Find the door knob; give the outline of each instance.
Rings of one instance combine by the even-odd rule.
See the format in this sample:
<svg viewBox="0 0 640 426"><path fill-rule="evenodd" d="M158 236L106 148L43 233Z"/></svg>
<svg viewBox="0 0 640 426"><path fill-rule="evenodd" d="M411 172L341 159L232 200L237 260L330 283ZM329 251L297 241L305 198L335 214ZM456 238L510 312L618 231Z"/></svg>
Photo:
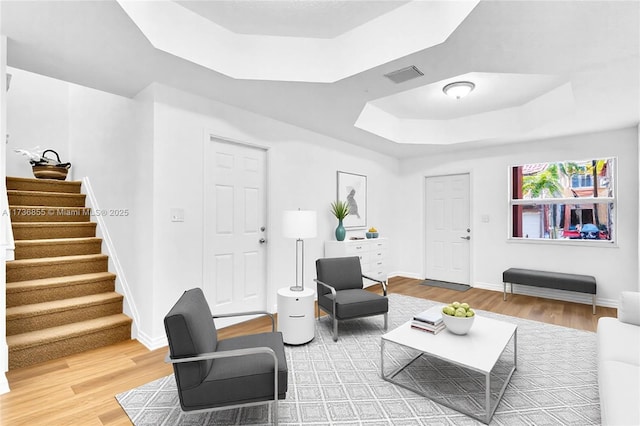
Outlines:
<svg viewBox="0 0 640 426"><path fill-rule="evenodd" d="M469 236L468 236L459 237L462 239L469 240L472 238Z"/></svg>
<svg viewBox="0 0 640 426"><path fill-rule="evenodd" d="M264 238L260 238L262 239L259 239L259 242L260 244L264 244L268 241Z"/></svg>

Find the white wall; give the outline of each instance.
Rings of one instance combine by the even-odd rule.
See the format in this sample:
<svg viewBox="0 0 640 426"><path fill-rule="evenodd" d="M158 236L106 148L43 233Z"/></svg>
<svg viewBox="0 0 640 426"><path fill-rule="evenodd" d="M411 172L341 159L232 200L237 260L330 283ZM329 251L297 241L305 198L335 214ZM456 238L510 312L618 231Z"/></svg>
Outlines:
<svg viewBox="0 0 640 426"><path fill-rule="evenodd" d="M478 287L501 290L501 272L512 265L593 274L598 280L599 303L612 304L620 290L638 288L638 132L637 128L469 151L401 161L340 141L223 104L154 84L132 100L13 69L17 76L9 93L20 93L20 98L9 97L11 145L23 147L14 135L30 134L29 140L53 141L65 160L72 162L74 178L89 176L102 209L130 209L130 217L105 217L139 315L138 338L150 348L165 344L162 318L184 289L203 284L202 228L203 224L203 149L207 134L268 148L269 174L268 236L269 240L267 309L274 309L277 289L295 282L295 242L281 237L281 211L299 208L319 211L319 237L305 242L307 264L305 282L311 286L314 275L313 260L323 255L323 241L332 239L336 221L329 212L329 203L336 198L336 170L365 174L368 178L368 226L376 226L391 242L391 270L411 276L424 276L424 176L465 172L471 172L472 210L472 281ZM515 163L618 156L618 245L614 248L571 247L516 243L506 241L508 168ZM32 176L25 159L11 154L6 163L22 176ZM41 114L35 124L31 106L40 103L42 92L51 93L46 102L52 115ZM185 222L170 222L170 208L184 208ZM587 302L574 293L561 292L552 296ZM489 223L480 222L481 215L489 215Z"/></svg>
<svg viewBox="0 0 640 426"><path fill-rule="evenodd" d="M68 135L71 154L73 177L77 180L88 176L97 204L93 209L93 213L100 216L106 226L98 229L98 236L112 243L116 251L110 255L109 271L117 273L116 290L126 296L124 312L135 319L133 336L137 336L138 321L149 316L137 316L136 311L150 311L151 305L140 302L145 300L147 295L135 283L150 281L151 257L153 246L151 237L152 197L152 135L148 133L152 115L152 105L142 100L138 101L75 85L68 84ZM138 304L133 307L129 305L131 295ZM107 247L103 243L103 252L108 254Z"/></svg>
<svg viewBox="0 0 640 426"><path fill-rule="evenodd" d="M337 222L329 213L329 204L336 198L336 170L342 170L368 175L368 223L377 226L383 235L392 235L395 223L388 197L395 187L398 160L248 112L161 86L156 86L154 158L154 240L155 244L154 265L154 304L156 308L153 334L163 337L162 318L184 289L202 285L203 261L202 240L203 218L203 168L207 164L202 155L208 135L268 148L268 272L267 309L274 309L277 288L293 285L295 281L295 241L282 238L281 221L282 211L300 208L318 211L319 223L318 238L305 241L305 285L312 285L315 275L314 260L323 255L323 241L332 239ZM186 221L179 223L169 222L171 207L184 208Z"/></svg>
<svg viewBox="0 0 640 426"><path fill-rule="evenodd" d="M52 149L58 153L62 162L70 162L69 127L69 83L13 68L8 68L12 76L10 91L6 94L9 107L7 111L7 122L9 137L9 141L7 145L7 176L33 178L33 175L27 157L14 153L14 149L30 149L39 146L41 150ZM51 153L47 157L56 158Z"/></svg>
<svg viewBox="0 0 640 426"><path fill-rule="evenodd" d="M185 289L203 285L203 152L206 135L211 134L231 140L258 145L268 149L268 231L269 238L267 309L274 310L277 289L295 283L295 242L281 237L281 214L283 210L300 208L317 210L319 215L319 237L305 242L306 267L305 282L310 286L315 275L313 261L323 255L323 241L331 239L337 222L329 212L329 205L336 197L336 171L341 170L368 175L368 222L391 240L396 224L387 195L394 191L398 170L398 160L238 109L154 84L133 100L14 69L15 96L9 99L11 118L9 130L15 147L34 147L16 142L28 140L53 141L41 147L54 147L65 160L72 162L71 178L78 179L88 176L100 207L107 214L104 219L124 273L117 281L119 291L123 280L127 281L138 316L137 338L149 347L166 345L162 318ZM31 170L26 159L15 154L7 160L13 175L32 177ZM185 222L170 222L170 208L184 208ZM128 209L129 216L112 216L108 212L114 209ZM33 104L39 111L37 121L33 121ZM42 106L41 93L49 93Z"/></svg>
<svg viewBox="0 0 640 426"><path fill-rule="evenodd" d="M125 312L133 317L136 309L144 313L139 316L140 324L134 324L134 337L138 327L147 321L150 329L153 306L147 302L152 286L140 286L138 282L151 282L153 242L152 237L152 182L153 104L143 93L135 100L68 83L10 67L13 76L8 104L8 130L11 135L8 149L33 147L38 144L25 141L40 141L40 148L54 148L64 160L72 163L68 179L79 180L88 176L100 209L107 214L101 217L107 228L98 228L98 236L111 238L123 272L117 275L116 290L126 294L123 286L127 284L132 296L125 301ZM34 177L26 157L8 152L7 168L9 176ZM110 256L109 271L117 272L114 264L115 256ZM125 216L114 213L123 210L127 212ZM103 243L103 253L107 249Z"/></svg>
<svg viewBox="0 0 640 426"><path fill-rule="evenodd" d="M472 236L472 258L471 271L472 285L502 291L502 272L509 267L518 267L594 275L597 281L598 303L615 306L620 291L636 289L638 284L638 130L634 128L593 134L579 135L476 150L459 151L451 154L406 160L401 163L401 185L411 197L401 195L396 203L402 202L406 213L403 229L394 237L403 240L398 268L405 273L424 277L425 266L424 251L425 232L422 222L424 216L424 179L428 176L470 172L471 176ZM617 157L617 217L618 231L616 247L564 246L556 244L507 241L509 166L525 163L610 157ZM519 287L523 293L546 294L563 299L590 303L590 297L575 293ZM483 214L489 217L489 223L480 221Z"/></svg>

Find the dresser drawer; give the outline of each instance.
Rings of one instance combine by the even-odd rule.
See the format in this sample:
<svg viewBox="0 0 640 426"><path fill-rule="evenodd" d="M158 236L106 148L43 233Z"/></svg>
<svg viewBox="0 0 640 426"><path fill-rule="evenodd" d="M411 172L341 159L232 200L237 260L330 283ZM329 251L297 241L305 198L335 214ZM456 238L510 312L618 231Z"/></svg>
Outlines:
<svg viewBox="0 0 640 426"><path fill-rule="evenodd" d="M382 249L377 249L370 252L369 253L369 258L371 262L376 262L374 261L386 259L388 255L387 254L386 250Z"/></svg>
<svg viewBox="0 0 640 426"><path fill-rule="evenodd" d="M342 257L357 256L360 258L362 273L365 275L380 281L386 281L388 273L388 259L388 242L385 237L380 239L371 239L339 241L327 241L325 244L325 257ZM367 287L376 283L369 280L364 280L364 286Z"/></svg>
<svg viewBox="0 0 640 426"><path fill-rule="evenodd" d="M387 246L387 241L385 240L377 239L373 239L371 245L371 249L372 251L379 250L386 250Z"/></svg>
<svg viewBox="0 0 640 426"><path fill-rule="evenodd" d="M377 269L379 270L370 270L362 273L366 276L380 281L385 281L387 280L387 276L385 270L381 270ZM368 286L376 284L377 283L365 279L364 282L364 287L368 287Z"/></svg>
<svg viewBox="0 0 640 426"><path fill-rule="evenodd" d="M361 254L369 251L369 248L367 244L364 244L360 242L356 243L351 243L351 242L345 245L345 249L344 251L346 256L353 255L359 255Z"/></svg>

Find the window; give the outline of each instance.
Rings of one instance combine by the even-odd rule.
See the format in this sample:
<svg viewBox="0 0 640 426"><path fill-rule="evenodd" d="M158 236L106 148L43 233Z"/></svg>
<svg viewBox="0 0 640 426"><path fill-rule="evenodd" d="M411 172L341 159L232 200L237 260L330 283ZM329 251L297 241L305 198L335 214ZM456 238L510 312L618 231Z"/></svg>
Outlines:
<svg viewBox="0 0 640 426"><path fill-rule="evenodd" d="M574 188L587 187L591 187L593 184L592 176L590 175L577 175L577 174L572 176L571 181L571 187Z"/></svg>
<svg viewBox="0 0 640 426"><path fill-rule="evenodd" d="M615 233L615 207L616 203L614 190L615 162L613 158L581 161L571 161L517 165L511 168L511 190L510 205L512 221L510 238L517 239L573 240L580 241L602 241L613 242Z"/></svg>

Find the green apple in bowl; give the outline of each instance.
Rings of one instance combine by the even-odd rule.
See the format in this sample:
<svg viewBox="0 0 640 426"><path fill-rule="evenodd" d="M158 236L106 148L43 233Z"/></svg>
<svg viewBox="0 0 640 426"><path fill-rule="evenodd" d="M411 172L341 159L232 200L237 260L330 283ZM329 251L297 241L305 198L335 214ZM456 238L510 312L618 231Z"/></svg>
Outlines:
<svg viewBox="0 0 640 426"><path fill-rule="evenodd" d="M468 303L454 302L448 305L447 305L442 308L442 317L447 329L454 334L463 335L468 333L475 319L475 312Z"/></svg>

